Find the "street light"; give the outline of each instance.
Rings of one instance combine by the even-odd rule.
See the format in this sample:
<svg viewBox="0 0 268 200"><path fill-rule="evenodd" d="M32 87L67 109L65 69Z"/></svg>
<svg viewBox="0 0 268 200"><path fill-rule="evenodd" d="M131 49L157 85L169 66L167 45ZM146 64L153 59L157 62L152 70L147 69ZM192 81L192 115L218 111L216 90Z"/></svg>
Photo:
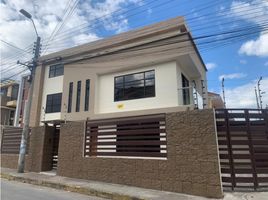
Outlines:
<svg viewBox="0 0 268 200"><path fill-rule="evenodd" d="M37 38L34 49L34 56L31 64L28 64L27 66L31 72L30 87L29 86L28 100L25 107L24 117L24 121L22 135L20 147L20 150L18 162L18 170L19 174L24 172L25 160L26 151L29 134L29 133L30 111L32 102L34 83L35 72L37 65L37 61L39 57L40 47L41 38L39 36L34 22L31 15L26 11L23 9L21 9L20 12L22 14L27 18L31 20L33 24Z"/></svg>
<svg viewBox="0 0 268 200"><path fill-rule="evenodd" d="M37 36L38 38L38 35L36 27L34 22L32 18L32 15L23 9L22 8L19 12L26 17L32 21L34 28Z"/></svg>

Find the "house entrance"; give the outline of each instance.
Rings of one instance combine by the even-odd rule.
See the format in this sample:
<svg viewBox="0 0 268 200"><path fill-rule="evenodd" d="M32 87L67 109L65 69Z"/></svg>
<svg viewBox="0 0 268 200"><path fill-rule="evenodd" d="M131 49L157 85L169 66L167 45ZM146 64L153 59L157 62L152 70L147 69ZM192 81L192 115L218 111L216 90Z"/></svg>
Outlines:
<svg viewBox="0 0 268 200"><path fill-rule="evenodd" d="M52 161L51 166L52 164L52 170L57 170L58 158L58 149L59 145L60 131L60 125L55 125L55 128L53 136L52 145Z"/></svg>

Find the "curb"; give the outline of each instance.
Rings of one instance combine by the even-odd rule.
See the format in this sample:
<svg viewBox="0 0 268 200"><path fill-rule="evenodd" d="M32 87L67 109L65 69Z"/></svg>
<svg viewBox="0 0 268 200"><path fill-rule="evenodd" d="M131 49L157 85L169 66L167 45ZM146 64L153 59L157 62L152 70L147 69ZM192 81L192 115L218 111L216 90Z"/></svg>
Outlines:
<svg viewBox="0 0 268 200"><path fill-rule="evenodd" d="M6 179L10 181L14 181L31 184L34 185L42 186L51 188L56 189L72 192L86 195L115 200L147 200L142 198L137 197L124 195L122 194L109 192L87 188L82 187L78 186L65 184L57 183L46 181L39 180L22 177L15 176L10 174L0 173L0 177Z"/></svg>

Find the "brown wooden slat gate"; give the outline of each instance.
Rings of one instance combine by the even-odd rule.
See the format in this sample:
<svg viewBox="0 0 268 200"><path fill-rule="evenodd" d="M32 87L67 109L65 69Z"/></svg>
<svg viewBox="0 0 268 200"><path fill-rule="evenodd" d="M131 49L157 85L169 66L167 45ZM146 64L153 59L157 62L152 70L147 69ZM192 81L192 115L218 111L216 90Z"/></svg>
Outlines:
<svg viewBox="0 0 268 200"><path fill-rule="evenodd" d="M19 154L20 149L20 145L22 133L22 128L16 127L4 127L2 131L1 148L1 153L4 154Z"/></svg>
<svg viewBox="0 0 268 200"><path fill-rule="evenodd" d="M165 129L165 115L160 114L158 115L153 115L130 117L119 118L98 120L86 120L86 128L84 142L84 153L85 157L94 156L116 156L139 157L152 157L165 158L167 155L167 145Z"/></svg>
<svg viewBox="0 0 268 200"><path fill-rule="evenodd" d="M223 187L229 187L233 190L237 188L251 188L255 190L259 189L268 188L268 110L266 109L261 110L253 109L218 109L215 111L216 115L217 130L219 149L222 177Z"/></svg>

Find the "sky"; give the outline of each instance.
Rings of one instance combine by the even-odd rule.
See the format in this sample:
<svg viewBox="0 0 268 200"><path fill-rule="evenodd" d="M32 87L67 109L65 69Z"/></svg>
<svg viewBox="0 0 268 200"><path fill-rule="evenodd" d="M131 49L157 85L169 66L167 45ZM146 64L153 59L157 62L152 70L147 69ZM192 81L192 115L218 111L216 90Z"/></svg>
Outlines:
<svg viewBox="0 0 268 200"><path fill-rule="evenodd" d="M27 73L26 68L22 66L16 65L17 59L24 63L32 57L32 47L36 36L31 22L18 12L23 8L32 14L38 33L42 39L42 55L107 37L130 30L178 16L184 16L188 27L191 31L194 39L208 35L240 30L239 37L218 43L213 40L206 44L207 40L196 40L197 46L208 70L207 81L209 91L222 94L221 79L225 78L226 107L239 108L237 107L256 108L256 100L254 88L262 75L261 86L263 106L268 105L268 0L204 0L200 1L194 0L48 0L44 1L38 0L2 0L0 4L0 34L1 56L1 78L10 77L17 79L23 73ZM218 35L216 39L220 41L222 35ZM12 45L20 48L13 48Z"/></svg>

